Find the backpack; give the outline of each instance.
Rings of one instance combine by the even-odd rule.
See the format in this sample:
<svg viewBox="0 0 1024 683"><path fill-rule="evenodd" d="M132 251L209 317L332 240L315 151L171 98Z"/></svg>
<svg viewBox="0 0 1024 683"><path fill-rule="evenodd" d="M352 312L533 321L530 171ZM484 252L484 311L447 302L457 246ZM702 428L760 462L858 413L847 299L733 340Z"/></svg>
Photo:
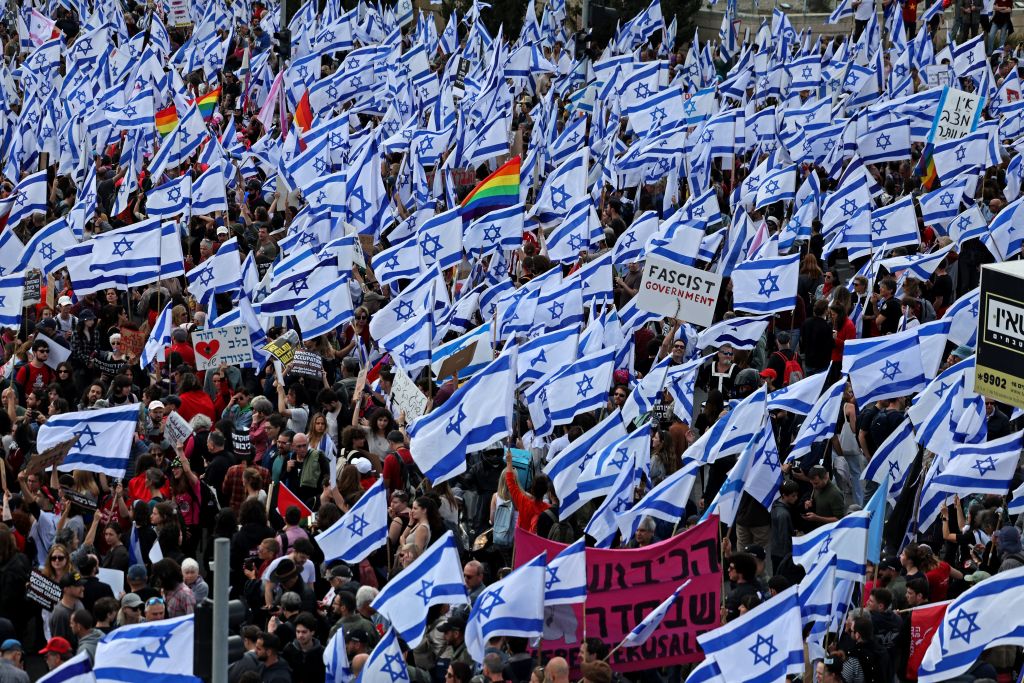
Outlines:
<svg viewBox="0 0 1024 683"><path fill-rule="evenodd" d="M506 548L512 547L514 538L514 523L513 525L514 509L511 500L505 500L498 504L495 509L493 528L493 542L495 546Z"/></svg>
<svg viewBox="0 0 1024 683"><path fill-rule="evenodd" d="M402 487L412 495L416 494L420 489L424 476L415 463L406 463L404 458L396 451L389 451L387 455L394 455L398 462L400 470L400 476Z"/></svg>
<svg viewBox="0 0 1024 683"><path fill-rule="evenodd" d="M553 520L552 524L547 535L548 540L566 544L571 544L580 537L570 519L564 520L560 520L555 508L549 508L542 513Z"/></svg>
<svg viewBox="0 0 1024 683"><path fill-rule="evenodd" d="M784 363L784 368L782 382L779 386L786 386L792 383L798 382L804 378L804 371L795 354L792 358L788 358L780 351L776 351L775 354L783 359Z"/></svg>

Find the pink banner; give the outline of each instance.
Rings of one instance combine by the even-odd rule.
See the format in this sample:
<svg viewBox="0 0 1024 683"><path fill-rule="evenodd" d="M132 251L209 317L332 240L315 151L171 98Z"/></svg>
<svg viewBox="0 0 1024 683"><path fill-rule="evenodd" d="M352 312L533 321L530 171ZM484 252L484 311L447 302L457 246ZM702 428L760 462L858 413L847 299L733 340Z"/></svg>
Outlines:
<svg viewBox="0 0 1024 683"><path fill-rule="evenodd" d="M609 661L615 671L624 672L702 661L703 654L695 638L719 626L722 579L716 517L668 540L639 549L586 549L588 596L585 604L550 607L541 646L542 662L553 656L565 657L574 671L579 669L579 650L583 637L599 637L611 650L648 614L688 578L691 582L650 639L639 647L618 649ZM566 546L517 529L515 543L515 567L544 552L550 560Z"/></svg>

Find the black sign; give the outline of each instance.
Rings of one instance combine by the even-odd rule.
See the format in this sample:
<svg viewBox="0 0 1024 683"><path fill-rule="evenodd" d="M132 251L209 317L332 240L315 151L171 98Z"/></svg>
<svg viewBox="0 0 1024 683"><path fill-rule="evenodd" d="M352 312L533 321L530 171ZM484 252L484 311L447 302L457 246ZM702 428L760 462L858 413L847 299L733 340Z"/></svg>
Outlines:
<svg viewBox="0 0 1024 683"><path fill-rule="evenodd" d="M72 489L66 487L62 487L61 492L62 496L70 502L88 511L97 509L97 500L86 494L81 493Z"/></svg>
<svg viewBox="0 0 1024 683"><path fill-rule="evenodd" d="M60 600L62 596L62 590L58 584L37 571L33 571L30 576L30 580L27 595L27 597L48 610L52 610Z"/></svg>
<svg viewBox="0 0 1024 683"><path fill-rule="evenodd" d="M296 349L291 365L290 374L318 379L322 378L323 374L323 368L321 356L306 350Z"/></svg>
<svg viewBox="0 0 1024 683"><path fill-rule="evenodd" d="M252 452L252 448L250 438L248 432L233 431L232 436L233 449L236 456L247 459Z"/></svg>
<svg viewBox="0 0 1024 683"><path fill-rule="evenodd" d="M23 300L23 306L40 303L41 299L41 278L40 271L35 269L26 272L24 281Z"/></svg>

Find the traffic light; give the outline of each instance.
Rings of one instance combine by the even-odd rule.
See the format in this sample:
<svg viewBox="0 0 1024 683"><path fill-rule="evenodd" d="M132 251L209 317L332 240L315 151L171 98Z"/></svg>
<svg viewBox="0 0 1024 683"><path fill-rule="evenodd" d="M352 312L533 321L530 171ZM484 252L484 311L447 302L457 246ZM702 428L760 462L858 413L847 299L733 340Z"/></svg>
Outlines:
<svg viewBox="0 0 1024 683"><path fill-rule="evenodd" d="M213 600L208 598L195 607L194 648L194 675L208 681L212 679L212 655L214 646L213 631ZM246 618L247 610L244 601L236 599L228 602L228 664L232 663L240 659L244 653L244 647L241 636L237 634Z"/></svg>

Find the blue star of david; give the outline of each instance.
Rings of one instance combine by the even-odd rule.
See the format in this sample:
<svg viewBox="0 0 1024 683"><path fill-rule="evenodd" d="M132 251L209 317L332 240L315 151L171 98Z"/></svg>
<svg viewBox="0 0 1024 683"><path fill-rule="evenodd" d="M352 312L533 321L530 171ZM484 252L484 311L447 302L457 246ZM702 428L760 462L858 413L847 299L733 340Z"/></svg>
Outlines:
<svg viewBox="0 0 1024 683"><path fill-rule="evenodd" d="M770 180L766 185L766 190L769 194L773 194L779 191L779 183L775 180Z"/></svg>
<svg viewBox="0 0 1024 683"><path fill-rule="evenodd" d="M41 256L48 261L52 259L56 252L56 250L50 242L45 242L41 244L40 249Z"/></svg>
<svg viewBox="0 0 1024 683"><path fill-rule="evenodd" d="M180 200L181 196L181 188L178 186L174 186L168 190L168 199L172 202L176 202Z"/></svg>
<svg viewBox="0 0 1024 683"><path fill-rule="evenodd" d="M326 173L327 169L327 165L326 161L322 158L318 156L314 158L313 165L315 170L318 174L322 174Z"/></svg>
<svg viewBox="0 0 1024 683"><path fill-rule="evenodd" d="M699 139L701 143L708 144L712 139L712 135L711 130L705 129L702 133Z"/></svg>
<svg viewBox="0 0 1024 683"><path fill-rule="evenodd" d="M86 53L92 50L91 42L91 38L81 38L76 41L76 46L81 52Z"/></svg>
<svg viewBox="0 0 1024 683"><path fill-rule="evenodd" d="M626 249L630 248L637 240L632 232L628 232L622 239L621 246Z"/></svg>
<svg viewBox="0 0 1024 683"><path fill-rule="evenodd" d="M327 199L326 193L321 189L314 198L314 199L318 205L322 205Z"/></svg>
<svg viewBox="0 0 1024 683"><path fill-rule="evenodd" d="M780 467L778 450L774 446L764 451L763 456L765 463L773 473Z"/></svg>
<svg viewBox="0 0 1024 683"><path fill-rule="evenodd" d="M940 381L940 387L937 389L936 394L938 398L942 398L945 392L953 384L951 383L948 384Z"/></svg>
<svg viewBox="0 0 1024 683"><path fill-rule="evenodd" d="M959 232L963 233L967 228L970 224L970 220L968 216L961 216L957 223L957 228Z"/></svg>
<svg viewBox="0 0 1024 683"><path fill-rule="evenodd" d="M416 346L412 343L406 343L400 353L402 360L407 364L411 363L414 355L416 351Z"/></svg>
<svg viewBox="0 0 1024 683"><path fill-rule="evenodd" d="M966 150L962 147L956 149L956 157L958 162L962 162L966 155Z"/></svg>
<svg viewBox="0 0 1024 683"><path fill-rule="evenodd" d="M313 310L317 319L327 320L331 312L331 308L330 303L326 300L319 300Z"/></svg>
<svg viewBox="0 0 1024 683"><path fill-rule="evenodd" d="M351 206L351 200L356 200L359 205L356 209L349 209L349 213L357 222L362 224L366 222L366 212L371 208L371 204L365 199L362 187L357 187L353 193L349 197Z"/></svg>
<svg viewBox="0 0 1024 683"><path fill-rule="evenodd" d="M305 290L309 288L307 283L308 275L296 278L292 283L289 288L292 293L296 295Z"/></svg>
<svg viewBox="0 0 1024 683"><path fill-rule="evenodd" d="M887 134L882 133L876 139L876 145L883 150L886 150L892 144L891 137Z"/></svg>
<svg viewBox="0 0 1024 683"><path fill-rule="evenodd" d="M662 174L667 174L671 167L671 165L668 159L662 158L657 161L658 167Z"/></svg>
<svg viewBox="0 0 1024 683"><path fill-rule="evenodd" d="M15 201L15 205L19 207L23 206L27 200L27 195L23 192L19 192L16 196Z"/></svg>
<svg viewBox="0 0 1024 683"><path fill-rule="evenodd" d="M122 236L119 240L114 243L112 253L116 256L123 256L132 251L133 246L133 242L128 240L126 237Z"/></svg>
<svg viewBox="0 0 1024 683"><path fill-rule="evenodd" d="M692 98L685 100L684 107L684 112L687 114L692 114L696 113L696 106Z"/></svg>
<svg viewBox="0 0 1024 683"><path fill-rule="evenodd" d="M304 81L308 74L308 67L304 64L303 64L296 67L296 70L300 79Z"/></svg>
<svg viewBox="0 0 1024 683"><path fill-rule="evenodd" d="M948 209L952 207L954 203L954 199L951 193L943 193L940 198L940 203L944 208Z"/></svg>
<svg viewBox="0 0 1024 683"><path fill-rule="evenodd" d="M565 190L563 186L557 185L552 187L551 197L553 208L560 210L565 210L567 203L571 197Z"/></svg>
<svg viewBox="0 0 1024 683"><path fill-rule="evenodd" d="M417 155L423 156L432 151L432 139L427 137L423 137L420 141L417 147Z"/></svg>
<svg viewBox="0 0 1024 683"><path fill-rule="evenodd" d="M31 127L35 127L39 121L39 115L33 112L27 116L27 121Z"/></svg>
<svg viewBox="0 0 1024 683"><path fill-rule="evenodd" d="M618 497L614 506L613 505L612 513L618 514L624 511L629 509L631 505L631 501L627 498Z"/></svg>
<svg viewBox="0 0 1024 683"><path fill-rule="evenodd" d="M173 635L168 635L159 637L159 643L156 650L152 652L148 651L145 647L141 647L131 653L136 654L143 657L147 669L151 667L154 661L158 659L170 659L170 655L166 646L171 639Z"/></svg>
<svg viewBox="0 0 1024 683"><path fill-rule="evenodd" d="M577 252L583 249L585 245L585 240L581 236L574 233L569 236L568 241L569 246L572 251Z"/></svg>
<svg viewBox="0 0 1024 683"><path fill-rule="evenodd" d="M616 456L614 459L610 460L608 464L610 468L621 469L629 459L629 449L626 447L621 447L615 450Z"/></svg>
<svg viewBox="0 0 1024 683"><path fill-rule="evenodd" d="M764 296L770 296L776 292L780 291L780 287L778 285L778 275L774 274L770 274L762 278L758 279L759 285L759 295Z"/></svg>
<svg viewBox="0 0 1024 683"><path fill-rule="evenodd" d="M748 193L752 193L756 192L757 187L756 186L755 177L750 177L747 182L747 186L746 188Z"/></svg>
<svg viewBox="0 0 1024 683"><path fill-rule="evenodd" d="M855 85L857 81L857 77L856 73L852 72L846 75L844 83L845 86L851 86Z"/></svg>
<svg viewBox="0 0 1024 683"><path fill-rule="evenodd" d="M362 88L363 84L361 75L357 74L352 79L352 85L357 88Z"/></svg>
<svg viewBox="0 0 1024 683"><path fill-rule="evenodd" d="M427 257L432 260L436 260L437 255L443 248L439 235L427 235L421 245L421 248Z"/></svg>
<svg viewBox="0 0 1024 683"><path fill-rule="evenodd" d="M855 200L851 199L846 199L843 203L841 208L845 215L846 216L851 216L855 212L857 208L857 204Z"/></svg>
<svg viewBox="0 0 1024 683"><path fill-rule="evenodd" d="M577 396L582 397L586 396L589 392L593 391L593 379L588 375L584 374L583 378L576 382L577 390Z"/></svg>
<svg viewBox="0 0 1024 683"><path fill-rule="evenodd" d="M349 523L347 527L351 532L357 536L362 537L365 530L369 525L364 516L357 513Z"/></svg>
<svg viewBox="0 0 1024 683"><path fill-rule="evenodd" d="M325 30L321 35L322 40L328 43L333 42L335 38L335 33L331 30Z"/></svg>
<svg viewBox="0 0 1024 683"><path fill-rule="evenodd" d="M900 362L894 362L890 360L887 360L881 372L886 379L890 381L894 380L896 376L901 374Z"/></svg>
<svg viewBox="0 0 1024 683"><path fill-rule="evenodd" d="M546 350L542 348L540 352L531 363L531 367L535 367L538 363L542 363L547 364L546 354Z"/></svg>
<svg viewBox="0 0 1024 683"><path fill-rule="evenodd" d="M210 268L206 268L199 272L198 280L201 285L206 286L214 279L214 274Z"/></svg>
<svg viewBox="0 0 1024 683"><path fill-rule="evenodd" d="M484 240L490 242L497 242L500 237L500 229L497 227L492 225L484 229Z"/></svg>
<svg viewBox="0 0 1024 683"><path fill-rule="evenodd" d="M770 82L767 76L763 76L759 81L759 90L764 91L769 88Z"/></svg>
<svg viewBox="0 0 1024 683"><path fill-rule="evenodd" d="M650 90L648 85L644 82L640 82L635 86L634 93L635 97L640 98L647 98L650 94Z"/></svg>
<svg viewBox="0 0 1024 683"><path fill-rule="evenodd" d="M811 78L813 74L813 69L809 66L805 66L801 72L802 78L806 80Z"/></svg>
<svg viewBox="0 0 1024 683"><path fill-rule="evenodd" d="M504 587L500 586L485 594L481 599L480 602L476 608L485 618L489 619L493 610L506 602L501 596Z"/></svg>
<svg viewBox="0 0 1024 683"><path fill-rule="evenodd" d="M561 318L564 308L564 304L560 302L556 301L547 309L553 319L557 319Z"/></svg>
<svg viewBox="0 0 1024 683"><path fill-rule="evenodd" d="M548 566L546 568L548 576L545 585L546 590L550 590L556 583L561 583L561 579L557 575L558 571L558 567L554 567Z"/></svg>
<svg viewBox="0 0 1024 683"><path fill-rule="evenodd" d="M824 541L819 549L817 556L819 560L830 552L830 546L832 538L831 535L825 537Z"/></svg>
<svg viewBox="0 0 1024 683"><path fill-rule="evenodd" d="M771 658L778 652L778 648L773 644L774 636L763 637L759 632L756 637L756 643L747 650L753 654L753 665L763 664L767 666L771 666ZM766 653L762 654L761 649L763 645L767 647Z"/></svg>
<svg viewBox="0 0 1024 683"><path fill-rule="evenodd" d="M405 115L409 112L410 108L409 104L403 100L401 100L396 103L396 105L404 120Z"/></svg>
<svg viewBox="0 0 1024 683"><path fill-rule="evenodd" d="M129 104L124 107L124 114L129 117L135 117L137 114L137 110L133 105Z"/></svg>
<svg viewBox="0 0 1024 683"><path fill-rule="evenodd" d="M350 58L351 60L348 66L348 70L354 70L358 68L361 64L358 58Z"/></svg>
<svg viewBox="0 0 1024 683"><path fill-rule="evenodd" d="M968 612L961 607L958 613L950 623L950 639L960 639L969 645L972 635L982 629L976 623L978 612ZM966 629L961 625L966 621Z"/></svg>
<svg viewBox="0 0 1024 683"><path fill-rule="evenodd" d="M987 472L995 471L996 467L993 459L990 455L985 458L976 460L975 464L972 467L978 471L979 476L984 476Z"/></svg>
<svg viewBox="0 0 1024 683"><path fill-rule="evenodd" d="M382 670L390 676L392 683L403 680L408 680L407 672L401 654L384 654L385 662Z"/></svg>
<svg viewBox="0 0 1024 683"><path fill-rule="evenodd" d="M466 419L466 415L463 410L462 406L460 404L457 414L449 418L448 424L446 427L446 434L449 434L453 432L461 436L461 424Z"/></svg>
<svg viewBox="0 0 1024 683"><path fill-rule="evenodd" d="M704 214L704 209L703 205L698 205L691 209L691 216L698 218L702 218Z"/></svg>
<svg viewBox="0 0 1024 683"><path fill-rule="evenodd" d="M902 80L907 74L907 70L905 66L899 63L894 69L895 75L896 73L897 78Z"/></svg>
<svg viewBox="0 0 1024 683"><path fill-rule="evenodd" d="M313 243L316 241L316 237L313 233L303 232L299 238L297 242L301 245L308 245Z"/></svg>
<svg viewBox="0 0 1024 683"><path fill-rule="evenodd" d="M979 306L977 300L971 304L970 311L973 317L977 318L979 313Z"/></svg>
<svg viewBox="0 0 1024 683"><path fill-rule="evenodd" d="M826 424L826 422L819 413L815 415L815 417L810 426L810 430L815 431L821 430L819 429Z"/></svg>
<svg viewBox="0 0 1024 683"><path fill-rule="evenodd" d="M419 597L420 597L425 605L427 605L432 597L431 590L435 582L422 579L421 582L421 588L414 594Z"/></svg>
<svg viewBox="0 0 1024 683"><path fill-rule="evenodd" d="M901 469L899 462L895 461L889 462L889 476L891 480L895 480L899 474Z"/></svg>
<svg viewBox="0 0 1024 683"><path fill-rule="evenodd" d="M93 447L97 446L95 438L99 433L92 430L91 426L87 424L84 428L79 431L74 432L77 438L74 448L80 451L88 447ZM88 439L87 441L83 441L83 437Z"/></svg>
<svg viewBox="0 0 1024 683"><path fill-rule="evenodd" d="M398 130L399 126L397 122L392 120L385 123L384 126L385 134L389 137L394 135Z"/></svg>
<svg viewBox="0 0 1024 683"><path fill-rule="evenodd" d="M395 310L395 314L399 322L403 322L413 317L414 313L413 305L409 302L403 300L398 303Z"/></svg>
<svg viewBox="0 0 1024 683"><path fill-rule="evenodd" d="M332 83L328 86L327 91L328 94L331 99L337 99L340 94L336 85Z"/></svg>
<svg viewBox="0 0 1024 683"><path fill-rule="evenodd" d="M873 218L871 226L871 232L879 237L885 231L887 218Z"/></svg>
<svg viewBox="0 0 1024 683"><path fill-rule="evenodd" d="M48 138L53 134L54 130L51 126L47 125L41 129L41 136L44 138Z"/></svg>
<svg viewBox="0 0 1024 683"><path fill-rule="evenodd" d="M396 268L398 266L399 260L398 252L394 252L381 262L381 265L384 269L389 270Z"/></svg>

